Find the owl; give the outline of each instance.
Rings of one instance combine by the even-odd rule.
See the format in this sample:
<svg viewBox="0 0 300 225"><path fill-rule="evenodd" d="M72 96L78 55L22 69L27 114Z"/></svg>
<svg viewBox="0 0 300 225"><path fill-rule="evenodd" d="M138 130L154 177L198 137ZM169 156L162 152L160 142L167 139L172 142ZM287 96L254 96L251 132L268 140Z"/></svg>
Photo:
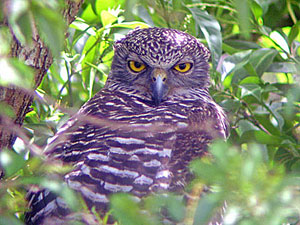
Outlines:
<svg viewBox="0 0 300 225"><path fill-rule="evenodd" d="M194 159L207 155L207 146L213 139L220 138L225 139L228 133L227 120L222 108L215 103L208 91L210 80L208 72L210 54L207 48L194 37L181 31L171 29L154 27L145 29L136 29L128 33L125 37L114 44L114 56L109 76L104 87L80 109L78 113L71 117L52 139L44 152L47 157L72 165L73 170L63 176L68 186L81 194L89 209L93 207L98 211L105 213L109 208L109 199L112 194L119 192L130 193L138 199L155 192L182 192L192 176L188 168L189 163ZM50 216L67 216L70 212L61 199L46 190L39 190L28 195L31 211L27 213L26 220L28 224L42 224Z"/></svg>

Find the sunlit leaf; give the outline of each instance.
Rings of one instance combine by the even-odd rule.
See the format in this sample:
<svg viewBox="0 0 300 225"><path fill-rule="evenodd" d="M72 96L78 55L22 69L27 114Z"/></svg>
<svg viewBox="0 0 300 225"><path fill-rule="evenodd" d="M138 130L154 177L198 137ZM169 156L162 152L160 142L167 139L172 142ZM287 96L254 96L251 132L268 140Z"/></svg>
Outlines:
<svg viewBox="0 0 300 225"><path fill-rule="evenodd" d="M4 169L6 177L10 177L25 166L25 161L23 157L15 152L11 150L10 150L5 149L0 152L0 164Z"/></svg>
<svg viewBox="0 0 300 225"><path fill-rule="evenodd" d="M104 0L106 1L100 0L96 0L96 4L95 5L96 11L98 15L101 15L101 13L104 9L105 10L116 8L124 5L125 4L125 0Z"/></svg>
<svg viewBox="0 0 300 225"><path fill-rule="evenodd" d="M89 23L93 23L100 22L100 14L98 15L95 13L91 4L89 4L84 10L81 15L81 18L85 21ZM102 1L105 2L107 1Z"/></svg>
<svg viewBox="0 0 300 225"><path fill-rule="evenodd" d="M70 23L70 28L73 28L78 30L83 31L88 34L91 35L95 35L96 33L95 28L90 26L91 25L88 25L85 21L78 19L74 21L73 21L71 25Z"/></svg>
<svg viewBox="0 0 300 225"><path fill-rule="evenodd" d="M33 84L34 73L32 68L26 65L20 61L16 59L10 58L11 59L4 58L0 59L0 69L1 67L0 74L0 85L4 86L13 85L14 85L26 88L30 88L34 85Z"/></svg>
<svg viewBox="0 0 300 225"><path fill-rule="evenodd" d="M114 27L124 28L133 29L138 27L142 29L143 28L148 28L149 26L148 24L141 22L125 22L118 24L114 24L110 27L112 27L116 28Z"/></svg>
<svg viewBox="0 0 300 225"><path fill-rule="evenodd" d="M255 2L257 1L251 1L251 10L257 22L258 20L258 23L261 18L263 14L263 8L262 10L260 3L259 5L259 1Z"/></svg>
<svg viewBox="0 0 300 225"><path fill-rule="evenodd" d="M104 10L102 11L101 12L101 20L104 27L113 23L117 20L117 17L111 14L110 12Z"/></svg>
<svg viewBox="0 0 300 225"><path fill-rule="evenodd" d="M241 80L240 84L242 84L240 85L250 83L255 84L261 84L261 79L259 77L255 76L250 76L248 77L244 78L246 79Z"/></svg>
<svg viewBox="0 0 300 225"><path fill-rule="evenodd" d="M286 53L290 53L290 51L286 38L285 38L283 33L281 33L278 31L274 31L270 33L270 38L277 44L275 45L277 49L280 49L286 52Z"/></svg>

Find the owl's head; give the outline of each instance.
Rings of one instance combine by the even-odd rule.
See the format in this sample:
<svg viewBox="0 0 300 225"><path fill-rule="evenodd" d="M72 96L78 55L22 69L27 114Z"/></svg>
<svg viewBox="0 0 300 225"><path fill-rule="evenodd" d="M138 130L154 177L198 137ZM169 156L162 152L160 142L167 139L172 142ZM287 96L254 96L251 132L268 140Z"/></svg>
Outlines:
<svg viewBox="0 0 300 225"><path fill-rule="evenodd" d="M172 29L156 28L136 29L130 32L122 39L114 44L115 52L110 75L108 79L107 88L126 88L131 90L148 100L153 101L154 105L158 105L169 97L175 94L186 93L193 89L206 89L209 85L209 77L208 73L209 67L208 61L210 54L207 48L194 37L181 31Z"/></svg>

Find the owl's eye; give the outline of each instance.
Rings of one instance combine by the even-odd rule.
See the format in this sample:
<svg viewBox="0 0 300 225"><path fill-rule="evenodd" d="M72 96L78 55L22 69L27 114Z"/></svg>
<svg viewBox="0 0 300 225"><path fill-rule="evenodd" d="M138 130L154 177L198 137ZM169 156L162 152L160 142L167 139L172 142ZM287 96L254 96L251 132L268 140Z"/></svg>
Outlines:
<svg viewBox="0 0 300 225"><path fill-rule="evenodd" d="M174 68L176 70L182 73L188 72L192 67L192 63L181 63L177 64Z"/></svg>
<svg viewBox="0 0 300 225"><path fill-rule="evenodd" d="M132 60L131 60L129 61L128 62L128 67L134 72L140 72L146 68L146 65L143 63Z"/></svg>

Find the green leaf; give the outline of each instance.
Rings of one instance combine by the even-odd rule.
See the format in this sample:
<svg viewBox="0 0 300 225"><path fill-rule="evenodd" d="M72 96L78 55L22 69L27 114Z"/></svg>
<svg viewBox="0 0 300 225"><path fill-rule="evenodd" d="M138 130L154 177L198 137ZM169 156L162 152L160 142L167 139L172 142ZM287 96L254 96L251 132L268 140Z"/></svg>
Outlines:
<svg viewBox="0 0 300 225"><path fill-rule="evenodd" d="M143 202L146 210L148 210L151 214L151 220L155 219L156 220L155 224L159 223L159 219L162 215L162 211L163 211L167 210L168 214L169 217L172 218L172 221L181 221L184 219L185 213L185 201L183 200L183 196L174 195L173 193L165 193L163 194L157 194L148 196Z"/></svg>
<svg viewBox="0 0 300 225"><path fill-rule="evenodd" d="M192 8L189 8L195 20L197 25L203 34L208 44L208 46L211 52L213 66L216 70L222 51L222 37L220 25L216 19L205 11L202 10L196 7Z"/></svg>
<svg viewBox="0 0 300 225"><path fill-rule="evenodd" d="M28 1L18 0L13 0L11 1L10 2L10 7L11 11L8 15L8 19L11 27L12 27L14 34L19 41L23 44L28 43L30 43L32 38L32 31L31 27L33 22L30 16L31 14L30 8L30 4Z"/></svg>
<svg viewBox="0 0 300 225"><path fill-rule="evenodd" d="M122 193L118 193L120 194L116 194L112 195L110 200L111 204L112 212L113 216L117 219L124 225L148 225L152 224L148 217L140 212L139 207L136 201L134 201L132 196Z"/></svg>
<svg viewBox="0 0 300 225"><path fill-rule="evenodd" d="M110 13L110 12L104 10L102 11L101 12L101 19L103 27L108 26L106 25L110 25L116 21L117 21L118 17L115 16Z"/></svg>
<svg viewBox="0 0 300 225"><path fill-rule="evenodd" d="M283 51L289 54L290 53L290 49L288 45L288 41L286 35L280 30L276 31L272 31L270 34L270 37L275 44L275 48Z"/></svg>
<svg viewBox="0 0 300 225"><path fill-rule="evenodd" d="M115 28L124 28L133 29L138 27L142 29L143 28L149 28L149 25L145 23L141 22L125 22L118 24L114 24L110 27Z"/></svg>
<svg viewBox="0 0 300 225"><path fill-rule="evenodd" d="M21 169L26 165L26 163L22 156L11 150L5 149L0 152L0 164L4 169L6 178L7 177L9 177L13 175Z"/></svg>
<svg viewBox="0 0 300 225"><path fill-rule="evenodd" d="M263 10L260 4L259 3L259 2L254 1L250 1L251 5L251 10L257 22L258 21L259 23L259 18L260 20L263 15Z"/></svg>
<svg viewBox="0 0 300 225"><path fill-rule="evenodd" d="M0 49L0 54L3 58L6 55L8 55L11 49L10 43L11 43L12 38L11 33L8 27L1 27L0 30L0 44L1 42Z"/></svg>
<svg viewBox="0 0 300 225"><path fill-rule="evenodd" d="M73 28L80 31L81 31L85 32L80 35L82 36L83 34L94 35L96 34L95 28L89 25L84 21L79 18L76 19L76 20L71 23L73 24L70 24L70 28Z"/></svg>
<svg viewBox="0 0 300 225"><path fill-rule="evenodd" d="M193 225L206 224L208 224L212 218L215 213L217 208L219 207L223 200L218 194L209 194L211 195L206 195L199 200L196 210L195 214L194 219Z"/></svg>
<svg viewBox="0 0 300 225"><path fill-rule="evenodd" d="M0 69L1 67L0 74L0 85L5 86L11 85L11 84L25 88L32 88L34 80L34 72L32 68L26 65L20 61L16 59L12 58L6 59L8 58L4 58L0 59Z"/></svg>
<svg viewBox="0 0 300 225"><path fill-rule="evenodd" d="M294 163L291 168L292 171L299 174L300 172L300 161L299 161L295 163Z"/></svg>
<svg viewBox="0 0 300 225"><path fill-rule="evenodd" d="M244 68L247 72L249 75L250 76L257 77L258 76L257 72L251 63L247 63L244 67Z"/></svg>
<svg viewBox="0 0 300 225"><path fill-rule="evenodd" d="M243 119L239 121L238 124L238 128L239 134L240 136L244 134L242 133L248 132L246 131L259 130L258 126L257 128L253 123L252 124L249 120Z"/></svg>
<svg viewBox="0 0 300 225"><path fill-rule="evenodd" d="M249 1L247 0L234 0L235 6L238 12L238 19L237 21L241 30L242 35L244 35L247 39L251 36L249 35L250 31L250 10Z"/></svg>
<svg viewBox="0 0 300 225"><path fill-rule="evenodd" d="M261 84L262 82L260 78L256 76L251 76L247 77L244 79L240 81L240 85L245 84Z"/></svg>
<svg viewBox="0 0 300 225"><path fill-rule="evenodd" d="M233 47L229 45L224 42L222 44L222 50L227 53L231 55L232 54L239 52L240 50Z"/></svg>
<svg viewBox="0 0 300 225"><path fill-rule="evenodd" d="M288 62L274 62L267 68L266 72L283 73L296 73L298 72L297 68L297 64L296 63Z"/></svg>
<svg viewBox="0 0 300 225"><path fill-rule="evenodd" d="M222 80L223 80L230 74L235 73L237 77L241 77L240 78L239 80L245 78L240 76L240 71L249 61L250 56L252 52L252 50L249 50L245 51L239 52L225 58L223 63L222 64L221 72L222 76ZM237 78L234 79L237 80Z"/></svg>
<svg viewBox="0 0 300 225"><path fill-rule="evenodd" d="M238 50L244 50L255 49L259 49L262 47L256 43L248 41L242 40L230 39L228 40L224 40L224 41L223 45L225 43L230 46Z"/></svg>
<svg viewBox="0 0 300 225"><path fill-rule="evenodd" d="M15 118L16 115L15 114L14 110L12 106L7 104L3 101L4 102L0 102L0 115L4 115L9 117L11 118Z"/></svg>
<svg viewBox="0 0 300 225"><path fill-rule="evenodd" d="M182 5L182 1L180 0L172 0L172 3L173 9L178 10L180 10Z"/></svg>
<svg viewBox="0 0 300 225"><path fill-rule="evenodd" d="M12 216L5 215L1 215L0 224L1 225L7 225L11 224L18 225L23 225L23 224L19 218L18 220L15 216L11 215Z"/></svg>
<svg viewBox="0 0 300 225"><path fill-rule="evenodd" d="M139 17L148 24L152 27L156 26L155 25L152 19L147 10L144 6L140 5L135 5L135 7L133 9L133 13L137 16Z"/></svg>
<svg viewBox="0 0 300 225"><path fill-rule="evenodd" d="M91 97L92 93L92 88L94 80L94 74L91 73L91 68L89 64L95 64L100 54L100 43L98 39L98 35L94 35L96 36L90 36L86 42L84 47L82 53L84 57L81 64L83 69L81 75L86 88L87 88L89 92L89 96Z"/></svg>
<svg viewBox="0 0 300 225"><path fill-rule="evenodd" d="M284 115L289 119L292 121L293 121L292 119L297 115L295 112L299 111L300 94L300 90L299 85L289 89L287 94L286 95L288 101L285 107L284 108ZM298 108L297 105L297 101L298 103Z"/></svg>
<svg viewBox="0 0 300 225"><path fill-rule="evenodd" d="M182 221L184 217L185 213L185 210L183 202L183 197L181 196L177 196L170 194L167 196L166 203L167 209L169 214L173 220L178 221Z"/></svg>
<svg viewBox="0 0 300 225"><path fill-rule="evenodd" d="M84 10L81 15L81 18L88 23L95 23L100 22L100 14L97 15L94 11L92 6L90 3ZM105 2L107 1L103 1L103 3Z"/></svg>
<svg viewBox="0 0 300 225"><path fill-rule="evenodd" d="M101 15L101 13L104 9L105 10L113 9L120 6L123 7L126 1L124 0L104 0L106 1L100 0L96 0L96 4L95 5L96 11L98 15Z"/></svg>
<svg viewBox="0 0 300 225"><path fill-rule="evenodd" d="M254 51L250 58L250 62L254 67L258 76L262 76L262 74L266 71L273 61L274 57L279 53L276 50L272 49L259 49L255 51Z"/></svg>
<svg viewBox="0 0 300 225"><path fill-rule="evenodd" d="M38 28L40 34L42 38L46 43L49 47L54 57L58 57L63 46L64 38L64 28L65 26L64 21L59 10L57 8L56 10L49 8L45 5L39 4L39 2L37 2L37 4L34 0L31 5L31 10Z"/></svg>
<svg viewBox="0 0 300 225"><path fill-rule="evenodd" d="M277 121L277 125L281 131L284 124L284 120L282 116L279 112L282 108L282 104L280 103L274 103L270 105L268 104L264 104L264 108L265 107L271 112L273 116L276 120Z"/></svg>
<svg viewBox="0 0 300 225"><path fill-rule="evenodd" d="M32 22L31 12L29 11L27 11L20 15L16 21L16 25L19 27L20 31L24 37L24 39L25 43L29 43L30 44L32 40L32 28L33 20ZM21 43L22 43L22 38L21 41L20 39Z"/></svg>
<svg viewBox="0 0 300 225"><path fill-rule="evenodd" d="M240 138L240 143L246 143L251 141L255 141L258 143L263 144L278 145L282 142L282 138L279 137L274 135L270 135L260 130L252 130L244 132Z"/></svg>
<svg viewBox="0 0 300 225"><path fill-rule="evenodd" d="M293 41L296 39L300 32L300 21L297 21L297 23L293 25L289 33L288 38L288 42L289 46L291 46Z"/></svg>
<svg viewBox="0 0 300 225"><path fill-rule="evenodd" d="M231 99L227 99L223 101L224 102L219 103L226 112L235 113L237 112L240 107L240 102L239 100Z"/></svg>
<svg viewBox="0 0 300 225"><path fill-rule="evenodd" d="M242 98L249 95L254 96L259 102L261 99L262 88L258 85L253 83L244 83L246 84L242 84L238 85L242 88L241 96Z"/></svg>

